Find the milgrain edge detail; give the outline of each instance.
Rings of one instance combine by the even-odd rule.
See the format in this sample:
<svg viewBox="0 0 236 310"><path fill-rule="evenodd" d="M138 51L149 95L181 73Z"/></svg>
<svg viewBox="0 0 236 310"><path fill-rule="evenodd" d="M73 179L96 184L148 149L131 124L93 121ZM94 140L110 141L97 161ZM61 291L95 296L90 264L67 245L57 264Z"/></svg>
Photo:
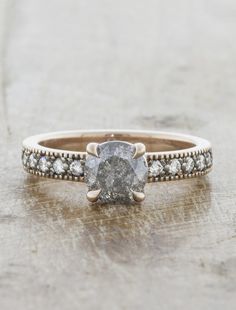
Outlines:
<svg viewBox="0 0 236 310"><path fill-rule="evenodd" d="M153 182L157 182L170 181L177 180L202 176L210 172L212 168L212 147L197 150L198 151L188 152L181 151L178 153L168 153L164 154L152 153L146 153L146 157L148 166L150 170L150 168L153 162L158 161L162 161L164 171L162 175L157 176L153 176L149 170L148 179L149 183ZM86 152L78 152L74 154L65 152L54 152L43 151L36 148L31 148L33 149L23 147L22 152L22 156L23 166L26 172L39 176L44 177L62 180L72 181L79 182L84 182L84 174L82 173L78 176L73 175L69 168L70 164L74 161L79 161L83 170L86 157ZM54 171L52 167L54 162L58 158L65 162L68 167L64 173L58 174ZM174 176L169 172L164 169L169 166L172 160L176 159L180 162L181 168ZM194 167L190 173L185 173L183 170L183 160L188 158L192 158L194 162ZM50 168L48 172L44 172L40 171L38 164L41 157L46 158L50 165ZM205 163L203 169L198 169L196 164L198 159L199 155L203 155ZM29 158L33 153L37 162L36 167L30 167ZM206 161L206 156L208 153L210 157L211 162L207 164Z"/></svg>

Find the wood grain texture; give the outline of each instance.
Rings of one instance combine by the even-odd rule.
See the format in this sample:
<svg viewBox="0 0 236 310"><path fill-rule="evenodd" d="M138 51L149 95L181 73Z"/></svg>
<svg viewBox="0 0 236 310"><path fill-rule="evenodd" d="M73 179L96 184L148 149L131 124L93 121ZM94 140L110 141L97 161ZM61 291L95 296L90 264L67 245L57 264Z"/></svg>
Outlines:
<svg viewBox="0 0 236 310"><path fill-rule="evenodd" d="M235 143L236 87L236 8L235 1L188 0L146 1L123 0L117 1L97 0L28 0L14 1L0 0L0 189L0 310L131 309L207 309L236 309L236 176ZM198 135L213 141L215 168L209 177L163 184L152 184L147 187L147 198L141 206L90 206L85 199L86 186L28 176L22 170L20 160L21 140L30 135L49 131L86 128L126 128L168 130Z"/></svg>

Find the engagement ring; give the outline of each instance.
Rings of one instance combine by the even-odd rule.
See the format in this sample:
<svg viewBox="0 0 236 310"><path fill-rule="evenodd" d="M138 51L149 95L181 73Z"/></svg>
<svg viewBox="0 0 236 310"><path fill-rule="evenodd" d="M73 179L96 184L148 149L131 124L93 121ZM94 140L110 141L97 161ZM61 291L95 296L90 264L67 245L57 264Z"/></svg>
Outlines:
<svg viewBox="0 0 236 310"><path fill-rule="evenodd" d="M22 162L26 171L35 175L62 180L84 182L88 185L87 199L91 202L126 202L132 201L141 202L145 197L144 188L146 183L164 181L177 180L205 175L212 169L212 152L211 145L207 140L188 135L152 131L114 130L99 130L97 131L66 131L33 136L23 140Z"/></svg>

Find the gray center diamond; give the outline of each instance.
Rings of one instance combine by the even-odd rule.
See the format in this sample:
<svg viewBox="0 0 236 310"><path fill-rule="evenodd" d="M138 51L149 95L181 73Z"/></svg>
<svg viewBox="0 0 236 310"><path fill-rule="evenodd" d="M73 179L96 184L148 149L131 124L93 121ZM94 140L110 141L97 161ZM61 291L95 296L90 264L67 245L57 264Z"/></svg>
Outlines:
<svg viewBox="0 0 236 310"><path fill-rule="evenodd" d="M118 201L122 202L129 201L132 199L134 191L143 193L145 184L148 176L148 167L144 155L134 159L133 156L135 152L135 145L126 142L114 141L99 144L97 148L98 157L92 155L88 155L86 160L84 173L85 175L85 182L87 183L89 191L101 190L99 198L102 202L107 202Z"/></svg>

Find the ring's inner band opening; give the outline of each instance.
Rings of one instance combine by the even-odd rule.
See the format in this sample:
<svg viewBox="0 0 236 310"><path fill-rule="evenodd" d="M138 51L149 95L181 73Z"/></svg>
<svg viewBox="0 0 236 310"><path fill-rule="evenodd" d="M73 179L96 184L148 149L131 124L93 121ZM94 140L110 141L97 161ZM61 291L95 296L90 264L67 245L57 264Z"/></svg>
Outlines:
<svg viewBox="0 0 236 310"><path fill-rule="evenodd" d="M140 142L145 144L147 152L154 152L171 151L187 149L195 146L195 144L189 142L171 139L163 139L156 137L139 136L123 134L119 134L110 134L96 135L90 136L88 135L76 137L71 137L51 139L40 141L39 145L49 148L79 152L85 152L87 144L91 142L103 143L103 142L115 140L126 141L126 142L135 143Z"/></svg>

